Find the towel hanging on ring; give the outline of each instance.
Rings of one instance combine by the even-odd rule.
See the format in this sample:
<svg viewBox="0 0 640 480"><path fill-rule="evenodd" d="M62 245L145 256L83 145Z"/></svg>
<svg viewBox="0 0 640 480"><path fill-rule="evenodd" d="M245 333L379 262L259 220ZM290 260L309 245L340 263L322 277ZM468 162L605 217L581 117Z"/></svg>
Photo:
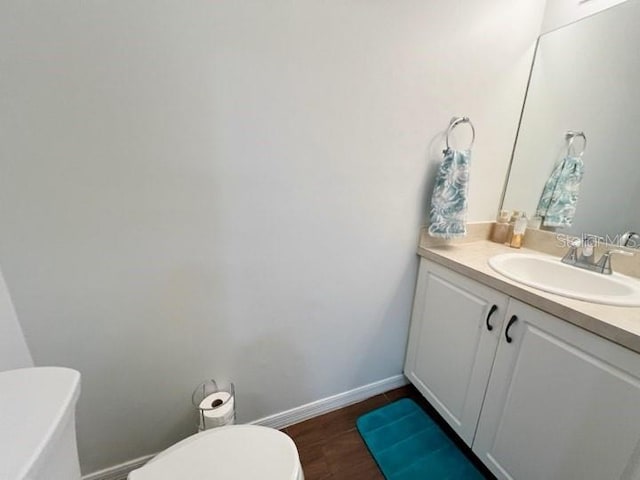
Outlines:
<svg viewBox="0 0 640 480"><path fill-rule="evenodd" d="M545 183L535 215L542 217L542 225L549 227L571 227L574 218L579 194L580 184L584 174L584 166L582 158L586 145L586 135L582 132L568 131L565 136L568 141L566 156L556 164L549 178ZM585 145L578 155L572 148L575 137L582 137Z"/></svg>
<svg viewBox="0 0 640 480"><path fill-rule="evenodd" d="M466 220L468 197L469 171L471 151L475 138L475 129L468 117L454 117L449 124L446 135L446 148L443 152L444 157L436 175L434 188L431 201L428 232L430 236L449 239L462 237L466 235ZM449 136L452 130L461 123L468 123L472 130L472 140L470 146L465 150L453 150L449 144Z"/></svg>

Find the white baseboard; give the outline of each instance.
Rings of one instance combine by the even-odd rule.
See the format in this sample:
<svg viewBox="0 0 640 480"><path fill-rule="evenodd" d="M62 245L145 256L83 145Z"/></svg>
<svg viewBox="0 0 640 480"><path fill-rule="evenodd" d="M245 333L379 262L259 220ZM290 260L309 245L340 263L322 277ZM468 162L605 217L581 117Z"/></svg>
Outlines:
<svg viewBox="0 0 640 480"><path fill-rule="evenodd" d="M404 375L400 374L391 377L313 402L279 413L250 422L250 424L265 426L278 429L303 421L358 402L393 389L401 387L408 383ZM156 455L148 455L118 465L83 476L81 480L126 480L128 473L134 469L139 468Z"/></svg>
<svg viewBox="0 0 640 480"><path fill-rule="evenodd" d="M300 422L361 401L387 391L404 386L408 383L404 375L401 374L379 381L319 400L279 413L250 422L252 424L265 426L277 429L280 429Z"/></svg>

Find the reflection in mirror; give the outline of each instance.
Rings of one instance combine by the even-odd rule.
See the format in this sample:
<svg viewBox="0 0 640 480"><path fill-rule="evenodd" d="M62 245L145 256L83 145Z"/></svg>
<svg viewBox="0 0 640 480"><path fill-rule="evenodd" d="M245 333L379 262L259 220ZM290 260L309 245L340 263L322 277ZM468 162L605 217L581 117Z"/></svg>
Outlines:
<svg viewBox="0 0 640 480"><path fill-rule="evenodd" d="M640 15L640 0L629 0L598 14L541 36L538 45L502 207L511 210L525 210L529 216L534 215L541 203L545 207L543 191L557 202L549 215L556 215L558 221L545 221L542 228L558 230L570 234L594 233L617 243L625 232L640 232L640 56L637 49L640 44L640 30L637 26ZM588 143L582 156L580 138L570 145L569 131L585 133ZM629 247L638 240L638 234L629 236ZM574 201L575 211L565 205Z"/></svg>

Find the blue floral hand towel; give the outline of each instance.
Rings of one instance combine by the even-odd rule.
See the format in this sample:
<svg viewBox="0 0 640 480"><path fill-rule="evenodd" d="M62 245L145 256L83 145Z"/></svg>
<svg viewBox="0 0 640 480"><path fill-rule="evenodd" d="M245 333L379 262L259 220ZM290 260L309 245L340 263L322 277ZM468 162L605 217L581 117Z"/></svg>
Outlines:
<svg viewBox="0 0 640 480"><path fill-rule="evenodd" d="M444 151L444 157L437 173L431 202L430 215L429 235L442 238L454 238L466 236L466 221L470 154L470 150L461 151L448 149Z"/></svg>
<svg viewBox="0 0 640 480"><path fill-rule="evenodd" d="M583 177L584 171L582 158L578 156L567 156L560 162L555 167L544 187L536 212L537 215L543 218L542 225L552 227L567 227L571 226L575 214L579 191L580 183Z"/></svg>

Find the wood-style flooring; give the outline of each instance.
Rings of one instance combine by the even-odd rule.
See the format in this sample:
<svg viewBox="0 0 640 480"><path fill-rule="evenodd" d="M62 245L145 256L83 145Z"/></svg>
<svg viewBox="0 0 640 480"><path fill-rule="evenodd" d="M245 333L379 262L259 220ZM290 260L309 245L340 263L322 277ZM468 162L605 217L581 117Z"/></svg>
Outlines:
<svg viewBox="0 0 640 480"><path fill-rule="evenodd" d="M409 397L415 400L427 413L433 417L454 440L464 453L476 463L487 478L494 478L481 464L435 412L413 386L409 385L373 397L361 402L288 427L282 430L293 439L297 446L306 480L385 480L356 429L356 419L363 414L401 398Z"/></svg>

